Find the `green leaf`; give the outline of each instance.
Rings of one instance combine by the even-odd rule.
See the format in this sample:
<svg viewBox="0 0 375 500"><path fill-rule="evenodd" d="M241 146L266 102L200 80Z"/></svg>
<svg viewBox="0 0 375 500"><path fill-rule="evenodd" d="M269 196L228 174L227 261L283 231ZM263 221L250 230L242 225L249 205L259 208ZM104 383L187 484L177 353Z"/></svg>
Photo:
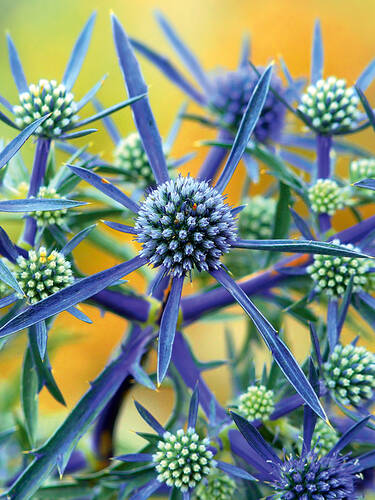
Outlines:
<svg viewBox="0 0 375 500"><path fill-rule="evenodd" d="M37 427L38 411L38 377L34 366L30 348L27 348L26 351L23 364L21 382L21 400L27 434L31 449L35 447Z"/></svg>
<svg viewBox="0 0 375 500"><path fill-rule="evenodd" d="M290 188L281 181L279 184L279 197L278 202L276 207L276 211L273 228L272 239L279 239L286 238L289 233L290 224L291 220L291 216L289 208L291 200ZM267 267L277 258L279 254L270 252L267 257L267 261L266 265Z"/></svg>

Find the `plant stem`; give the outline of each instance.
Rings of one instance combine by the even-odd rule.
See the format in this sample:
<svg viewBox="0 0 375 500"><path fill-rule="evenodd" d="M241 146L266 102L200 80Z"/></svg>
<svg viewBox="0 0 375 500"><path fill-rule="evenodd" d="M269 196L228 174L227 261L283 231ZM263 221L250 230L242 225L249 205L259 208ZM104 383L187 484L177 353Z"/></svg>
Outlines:
<svg viewBox="0 0 375 500"><path fill-rule="evenodd" d="M332 136L328 135L322 135L318 134L316 138L317 156L317 179L328 179L331 177L330 158L330 152L332 144ZM327 214L319 214L319 223L320 229L323 233L327 231L331 228L331 217Z"/></svg>
<svg viewBox="0 0 375 500"><path fill-rule="evenodd" d="M37 142L30 182L28 197L35 197L43 183L46 170L48 155L50 150L51 140L45 138L39 137ZM35 242L35 236L37 227L35 219L27 215L23 237L23 241L33 247Z"/></svg>

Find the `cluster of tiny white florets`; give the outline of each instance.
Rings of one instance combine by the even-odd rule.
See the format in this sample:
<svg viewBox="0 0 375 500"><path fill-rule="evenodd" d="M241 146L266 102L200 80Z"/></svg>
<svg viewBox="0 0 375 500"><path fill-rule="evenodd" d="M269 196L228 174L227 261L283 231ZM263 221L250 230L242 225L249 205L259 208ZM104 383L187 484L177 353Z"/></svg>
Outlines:
<svg viewBox="0 0 375 500"><path fill-rule="evenodd" d="M210 473L205 480L200 483L195 492L194 497L198 500L232 500L236 489L236 484L233 479L223 472L215 468Z"/></svg>
<svg viewBox="0 0 375 500"><path fill-rule="evenodd" d="M121 139L114 152L114 163L116 167L118 167L126 182L144 186L150 186L155 184L155 178L141 140L138 133L134 132L129 135L125 138Z"/></svg>
<svg viewBox="0 0 375 500"><path fill-rule="evenodd" d="M353 292L358 292L369 285L371 263L370 259L359 259L351 257L327 256L328 255L314 255L313 263L307 267L307 271L314 282L314 287L317 292L324 292L328 297L339 298L344 295L351 278L353 278ZM347 244L343 246L351 250L355 250L355 246ZM340 240L333 240L333 243L340 244Z"/></svg>
<svg viewBox="0 0 375 500"><path fill-rule="evenodd" d="M331 133L350 129L355 127L360 115L358 107L359 99L355 91L354 87L346 87L346 81L332 76L324 80L318 80L315 85L310 85L307 89L306 93L302 96L298 109L310 119L313 126L323 133Z"/></svg>
<svg viewBox="0 0 375 500"><path fill-rule="evenodd" d="M159 482L167 484L168 486L177 488L184 492L195 488L203 479L209 475L211 468L215 466L215 462L213 459L213 453L208 449L209 443L208 438L201 439L194 429L188 428L186 432L181 428L174 434L167 431L157 445L158 450L153 456L153 460L156 465L156 470L158 474L157 478Z"/></svg>
<svg viewBox="0 0 375 500"><path fill-rule="evenodd" d="M256 420L267 420L273 411L274 409L274 393L272 390L268 390L264 385L254 385L248 387L247 392L243 394L239 397L238 410L245 418L251 421Z"/></svg>
<svg viewBox="0 0 375 500"><path fill-rule="evenodd" d="M34 304L73 283L73 276L70 262L66 260L64 256L55 250L48 254L45 247L40 247L38 251L30 250L27 259L22 256L18 256L15 271L15 276L21 288L24 292L29 302Z"/></svg>
<svg viewBox="0 0 375 500"><path fill-rule="evenodd" d="M266 198L262 196L256 196L245 200L244 199L245 208L240 212L239 219L239 233L240 237L248 239L264 239L271 238L272 236L276 206L276 201L272 198Z"/></svg>
<svg viewBox="0 0 375 500"><path fill-rule="evenodd" d="M38 226L60 225L64 224L65 217L67 213L67 209L59 209L61 210L47 211L39 211L31 212L29 215L35 218ZM37 198L48 199L60 199L61 197L54 188L50 188L43 186L38 190Z"/></svg>
<svg viewBox="0 0 375 500"><path fill-rule="evenodd" d="M236 221L224 197L213 187L206 182L187 177L179 176L160 185L151 192L142 204L137 216L135 227L138 235L137 239L142 245L141 255L148 258L150 263L155 267L163 265L173 276L182 276L191 272L194 268L200 271L214 270L220 267L220 257L229 250L236 238Z"/></svg>
<svg viewBox="0 0 375 500"><path fill-rule="evenodd" d="M361 159L357 159L352 161L350 165L350 178L353 183L359 181L363 179L371 178L375 178L375 158L363 158Z"/></svg>
<svg viewBox="0 0 375 500"><path fill-rule="evenodd" d="M77 110L77 106L74 100L74 95L66 89L65 84L59 84L54 80L41 79L37 84L30 84L28 92L24 92L19 95L20 105L13 106L13 110L16 116L16 124L22 129L37 119L50 113L52 113L50 117L45 121L41 125L35 132L39 135L50 137L54 137L58 136L75 122L78 118L76 114Z"/></svg>
<svg viewBox="0 0 375 500"><path fill-rule="evenodd" d="M320 456L321 455L326 455L333 447L337 442L339 437L337 432L334 428L330 426L323 420L319 419L316 424L312 438L312 447L316 448Z"/></svg>
<svg viewBox="0 0 375 500"><path fill-rule="evenodd" d="M357 406L373 398L375 386L375 354L362 347L358 347L350 344L345 346L337 345L329 357L327 362L323 366L324 377L328 388L333 394L342 404L347 405L352 404Z"/></svg>
<svg viewBox="0 0 375 500"><path fill-rule="evenodd" d="M308 196L312 209L315 213L322 214L334 215L336 211L344 208L346 197L346 191L342 188L334 181L330 179L318 179L317 182L308 189Z"/></svg>

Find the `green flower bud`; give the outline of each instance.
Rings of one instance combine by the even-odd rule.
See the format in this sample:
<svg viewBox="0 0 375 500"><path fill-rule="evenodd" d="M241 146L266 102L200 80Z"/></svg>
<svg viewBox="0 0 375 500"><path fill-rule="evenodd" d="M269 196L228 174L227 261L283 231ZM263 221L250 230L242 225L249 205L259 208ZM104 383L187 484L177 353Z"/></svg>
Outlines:
<svg viewBox="0 0 375 500"><path fill-rule="evenodd" d="M239 397L238 410L245 418L251 421L256 420L267 420L273 411L274 409L274 393L272 390L268 390L264 385L254 385L248 387L247 392L243 394Z"/></svg>
<svg viewBox="0 0 375 500"><path fill-rule="evenodd" d="M318 179L316 183L309 188L308 192L308 196L312 209L315 213L322 214L334 215L336 211L344 208L347 197L347 191L339 186L335 181L328 179Z"/></svg>
<svg viewBox="0 0 375 500"><path fill-rule="evenodd" d="M48 254L45 247L40 247L37 251L31 250L27 259L22 256L17 257L17 263L15 267L15 276L29 303L34 304L42 300L73 283L73 277L70 262L66 260L64 256L55 250Z"/></svg>
<svg viewBox="0 0 375 500"><path fill-rule="evenodd" d="M345 346L337 345L329 357L327 362L323 365L323 372L326 385L336 399L344 405L352 405L357 406L362 404L373 398L375 386L375 355L363 347L358 347L350 344Z"/></svg>
<svg viewBox="0 0 375 500"><path fill-rule="evenodd" d="M334 133L340 131L349 130L355 127L359 118L360 113L358 108L359 100L354 87L347 88L345 80L331 76L324 80L318 80L315 85L310 85L301 98L301 103L298 108L311 122L313 126L322 133Z"/></svg>
<svg viewBox="0 0 375 500"><path fill-rule="evenodd" d="M183 492L193 489L206 477L210 474L211 470L215 465L213 458L213 453L208 449L209 441L207 438L201 439L194 429L188 428L186 432L181 428L175 433L166 432L158 443L158 451L153 455L153 459L158 476L159 482L164 483L171 487L175 487Z"/></svg>
<svg viewBox="0 0 375 500"><path fill-rule="evenodd" d="M41 79L37 84L30 84L28 92L21 93L19 96L20 104L13 107L13 110L16 116L16 123L20 128L24 128L37 119L51 113L51 116L44 121L36 131L36 135L52 138L60 136L65 131L71 127L78 118L76 114L77 106L74 100L74 95L66 89L65 84L59 84L54 80Z"/></svg>

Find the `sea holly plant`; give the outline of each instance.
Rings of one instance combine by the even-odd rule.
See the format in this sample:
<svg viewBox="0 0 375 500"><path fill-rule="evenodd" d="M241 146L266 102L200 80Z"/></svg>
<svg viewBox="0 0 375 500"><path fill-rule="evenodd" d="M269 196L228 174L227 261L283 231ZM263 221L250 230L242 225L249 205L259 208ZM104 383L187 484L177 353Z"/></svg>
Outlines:
<svg viewBox="0 0 375 500"><path fill-rule="evenodd" d="M340 138L375 124L373 112L364 92L374 77L375 66L372 61L352 89L342 78L323 78L323 51L319 22L315 26L310 84L301 96L303 80L293 79L282 57L279 62L286 84L279 79L274 63L264 68L253 65L245 37L237 70L207 73L161 13L157 21L196 83L191 83L168 60L137 39L129 39L116 15L111 15L114 44L129 99L106 110L95 97L101 82L78 102L71 91L86 55L94 21L92 15L78 38L62 81L42 80L28 86L12 40L8 40L11 68L21 97L15 108L0 96L0 105L15 116L14 121L2 112L0 118L19 132L15 138L0 145L0 310L0 351L20 357L19 331L27 339L20 372L0 385L0 499L33 498L146 499L154 496L182 500L370 498L375 466L375 425L373 417L375 386L375 357L371 343L375 323L374 278L375 216L365 217L374 187L373 152ZM45 389L63 406L66 397L54 378L53 355L68 338L57 335L56 317L65 311L72 316L78 336L81 322L91 323L89 306L118 315L129 322L124 337L104 368L50 436L38 407L39 393ZM185 106L176 111L177 119L163 142L149 102L148 90L133 49L146 56L206 112L205 116L189 115ZM134 386L174 393L174 406L165 424L141 404L145 393L139 392L136 410L155 433L139 432L146 445L123 440L120 419L122 405ZM216 141L199 141L210 150L196 178L189 171L191 144L180 158L172 159L171 147L185 116L219 129ZM196 323L206 335L218 336L217 325L224 324L227 350L222 359L198 358L185 330ZM92 131L77 128L97 120L113 141L112 161L105 161L85 144L77 148L67 141ZM74 251L83 240L104 250L120 263L90 275L83 274ZM258 180L257 163L267 167L270 183L265 191L248 179L238 191L231 180L241 159L245 160L251 180ZM136 129L119 131L109 115L130 104ZM231 391L227 396L206 381L205 372L220 368L228 379ZM33 168L23 162L21 147L32 134L36 141ZM86 121L75 118L82 106L92 100L97 113ZM354 218L337 231L335 214L350 209ZM291 351L296 335L306 348L298 363ZM303 130L291 135L284 127L291 114ZM291 150L291 146L317 152L317 162ZM341 154L348 165L344 177L333 167ZM145 292L135 287L132 272L142 273ZM239 321L246 320L246 335L240 339ZM60 150L71 156L61 163ZM225 310L236 303L241 308Z"/></svg>
<svg viewBox="0 0 375 500"><path fill-rule="evenodd" d="M185 117L219 129L218 134L218 140L232 140L237 130L250 97L258 82L260 67L255 70L249 65L250 51L250 41L248 35L244 35L237 68L233 70L219 67L216 71L208 72L203 69L198 59L181 38L167 18L158 10L155 17L163 33L188 73L188 79L183 75L169 59L137 39L131 38L132 44L136 50L156 66L171 82L182 90L191 101L199 105L209 112L209 115L202 116L186 113ZM284 62L281 67L286 76L287 84L283 84L282 80L274 72L271 78L271 87L278 93L269 92L253 132L253 140L269 146L281 141L285 125L286 107L278 96L290 103L299 98L299 94L302 82L298 80L293 80ZM225 157L225 152L217 148L213 148L202 165L199 174L199 178L210 180L215 177ZM257 160L246 153L243 157L249 177L256 182L259 178L259 166Z"/></svg>
<svg viewBox="0 0 375 500"><path fill-rule="evenodd" d="M85 126L126 106L141 97L136 95L134 99L117 104L90 117L79 121L78 111L92 100L96 93L101 87L102 81L98 82L80 101L75 102L73 93L71 91L80 71L87 52L95 21L94 13L87 22L79 36L74 47L61 82L60 84L55 80L40 79L38 83L28 85L17 50L10 36L7 39L10 65L14 81L19 93L19 105L12 106L5 98L1 96L0 104L16 117L14 122L5 114L1 112L0 119L11 127L22 129L43 116L48 116L33 132L38 136L37 145L28 193L29 197L38 195L44 177L51 141L57 138L67 140L74 139L95 132L95 129L87 129L76 131L75 129ZM32 246L35 238L36 222L34 218L28 218L24 233L24 242Z"/></svg>

